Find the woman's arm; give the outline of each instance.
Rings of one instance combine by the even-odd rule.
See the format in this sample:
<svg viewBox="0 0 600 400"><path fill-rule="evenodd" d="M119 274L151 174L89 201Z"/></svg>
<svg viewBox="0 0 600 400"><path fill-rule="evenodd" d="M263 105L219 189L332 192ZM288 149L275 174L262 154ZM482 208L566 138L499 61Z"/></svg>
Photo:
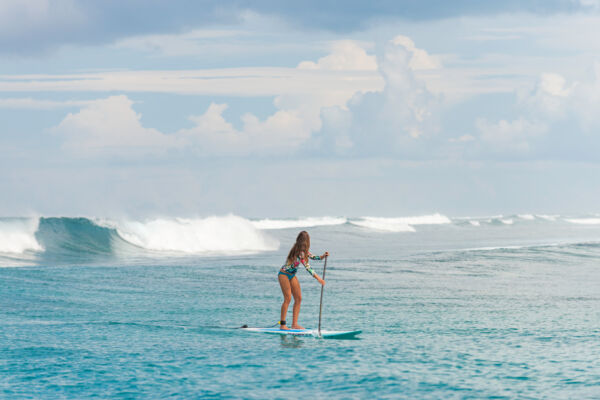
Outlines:
<svg viewBox="0 0 600 400"><path fill-rule="evenodd" d="M316 256L309 252L308 255L308 257L314 260L321 260L329 256L329 252L325 252L323 255L319 256L318 255Z"/></svg>
<svg viewBox="0 0 600 400"><path fill-rule="evenodd" d="M308 257L309 257L314 259L316 258L310 257L312 255L308 252L308 256L306 259L301 256L303 255L300 256L300 260L302 264L303 264L309 274L310 273L321 285L325 285L325 281L317 275L314 271L310 266L308 259Z"/></svg>

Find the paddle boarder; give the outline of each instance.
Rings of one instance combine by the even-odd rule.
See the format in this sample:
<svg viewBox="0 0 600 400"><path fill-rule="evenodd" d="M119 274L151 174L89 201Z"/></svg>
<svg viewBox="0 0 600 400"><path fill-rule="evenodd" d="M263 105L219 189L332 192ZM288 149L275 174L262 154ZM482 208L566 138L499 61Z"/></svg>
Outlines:
<svg viewBox="0 0 600 400"><path fill-rule="evenodd" d="M314 277L321 285L325 285L325 281L314 272L310 266L309 259L316 260L321 260L329 256L328 251L320 256L316 256L310 253L310 239L309 235L306 231L302 231L298 235L295 243L292 247L287 257L286 262L281 268L278 274L278 278L284 299L281 308L280 329L286 330L291 329L286 326L286 319L287 311L293 295L294 300L292 329L305 329L298 324L298 318L300 310L301 298L301 290L299 282L296 276L298 266L302 264L310 275Z"/></svg>

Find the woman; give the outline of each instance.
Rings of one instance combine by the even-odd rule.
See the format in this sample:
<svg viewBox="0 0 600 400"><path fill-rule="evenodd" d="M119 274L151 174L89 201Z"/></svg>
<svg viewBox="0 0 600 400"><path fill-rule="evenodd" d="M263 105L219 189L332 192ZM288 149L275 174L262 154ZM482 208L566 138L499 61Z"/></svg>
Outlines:
<svg viewBox="0 0 600 400"><path fill-rule="evenodd" d="M284 299L281 309L280 329L286 330L291 329L286 326L286 316L292 295L294 298L292 329L305 329L298 324L298 317L300 309L301 299L301 289L296 275L297 268L301 263L306 269L322 286L326 282L318 276L311 268L308 259L319 260L326 258L330 254L326 252L321 256L315 256L310 253L310 239L309 234L305 231L301 231L297 237L296 242L291 249L288 255L285 265L282 266L278 274L278 278L282 291Z"/></svg>

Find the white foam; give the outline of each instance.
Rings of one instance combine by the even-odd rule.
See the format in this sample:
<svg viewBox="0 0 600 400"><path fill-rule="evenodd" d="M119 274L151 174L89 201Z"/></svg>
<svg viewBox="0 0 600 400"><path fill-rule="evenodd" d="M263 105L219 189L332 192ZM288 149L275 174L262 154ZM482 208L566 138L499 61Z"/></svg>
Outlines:
<svg viewBox="0 0 600 400"><path fill-rule="evenodd" d="M413 225L428 225L447 224L451 223L450 219L440 214L434 214L432 215L409 217L388 218L380 217L363 217L359 219L349 221L351 224L374 230L390 232L415 232Z"/></svg>
<svg viewBox="0 0 600 400"><path fill-rule="evenodd" d="M594 225L599 224L600 224L600 218L568 218L570 219L565 218L565 221L576 224Z"/></svg>
<svg viewBox="0 0 600 400"><path fill-rule="evenodd" d="M181 218L159 218L142 222L136 221L120 221L115 223L115 227L119 235L125 240L140 247L150 250L176 252L191 254L243 254L275 250L279 247L278 241L270 237L256 228L249 220L233 215L226 216L215 216L204 218L187 219Z"/></svg>
<svg viewBox="0 0 600 400"><path fill-rule="evenodd" d="M290 219L266 219L254 221L251 221L254 226L259 229L280 229L323 226L340 225L347 223L347 219L342 217L306 217L308 218Z"/></svg>
<svg viewBox="0 0 600 400"><path fill-rule="evenodd" d="M0 219L0 252L4 253L21 254L27 251L42 251L43 247L36 241L35 234L39 225L39 218L23 219L14 219Z"/></svg>
<svg viewBox="0 0 600 400"><path fill-rule="evenodd" d="M504 224L508 225L512 225L514 223L513 219L500 219L500 223L501 222Z"/></svg>
<svg viewBox="0 0 600 400"><path fill-rule="evenodd" d="M550 215L536 214L536 217L546 220L551 221L556 221L556 220L558 217L558 215Z"/></svg>
<svg viewBox="0 0 600 400"><path fill-rule="evenodd" d="M480 226L480 222L479 221L471 220L470 219L469 223L474 226Z"/></svg>
<svg viewBox="0 0 600 400"><path fill-rule="evenodd" d="M521 219L528 220L535 220L535 216L530 214L520 214L517 216Z"/></svg>

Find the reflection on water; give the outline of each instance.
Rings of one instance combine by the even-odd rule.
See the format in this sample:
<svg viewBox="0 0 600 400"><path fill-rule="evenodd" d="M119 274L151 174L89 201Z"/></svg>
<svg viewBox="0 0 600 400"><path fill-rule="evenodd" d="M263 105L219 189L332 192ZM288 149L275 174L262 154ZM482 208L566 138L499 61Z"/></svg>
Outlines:
<svg viewBox="0 0 600 400"><path fill-rule="evenodd" d="M281 337L281 343L282 347L287 348L301 348L303 344L302 340L296 336L292 335L280 335Z"/></svg>

